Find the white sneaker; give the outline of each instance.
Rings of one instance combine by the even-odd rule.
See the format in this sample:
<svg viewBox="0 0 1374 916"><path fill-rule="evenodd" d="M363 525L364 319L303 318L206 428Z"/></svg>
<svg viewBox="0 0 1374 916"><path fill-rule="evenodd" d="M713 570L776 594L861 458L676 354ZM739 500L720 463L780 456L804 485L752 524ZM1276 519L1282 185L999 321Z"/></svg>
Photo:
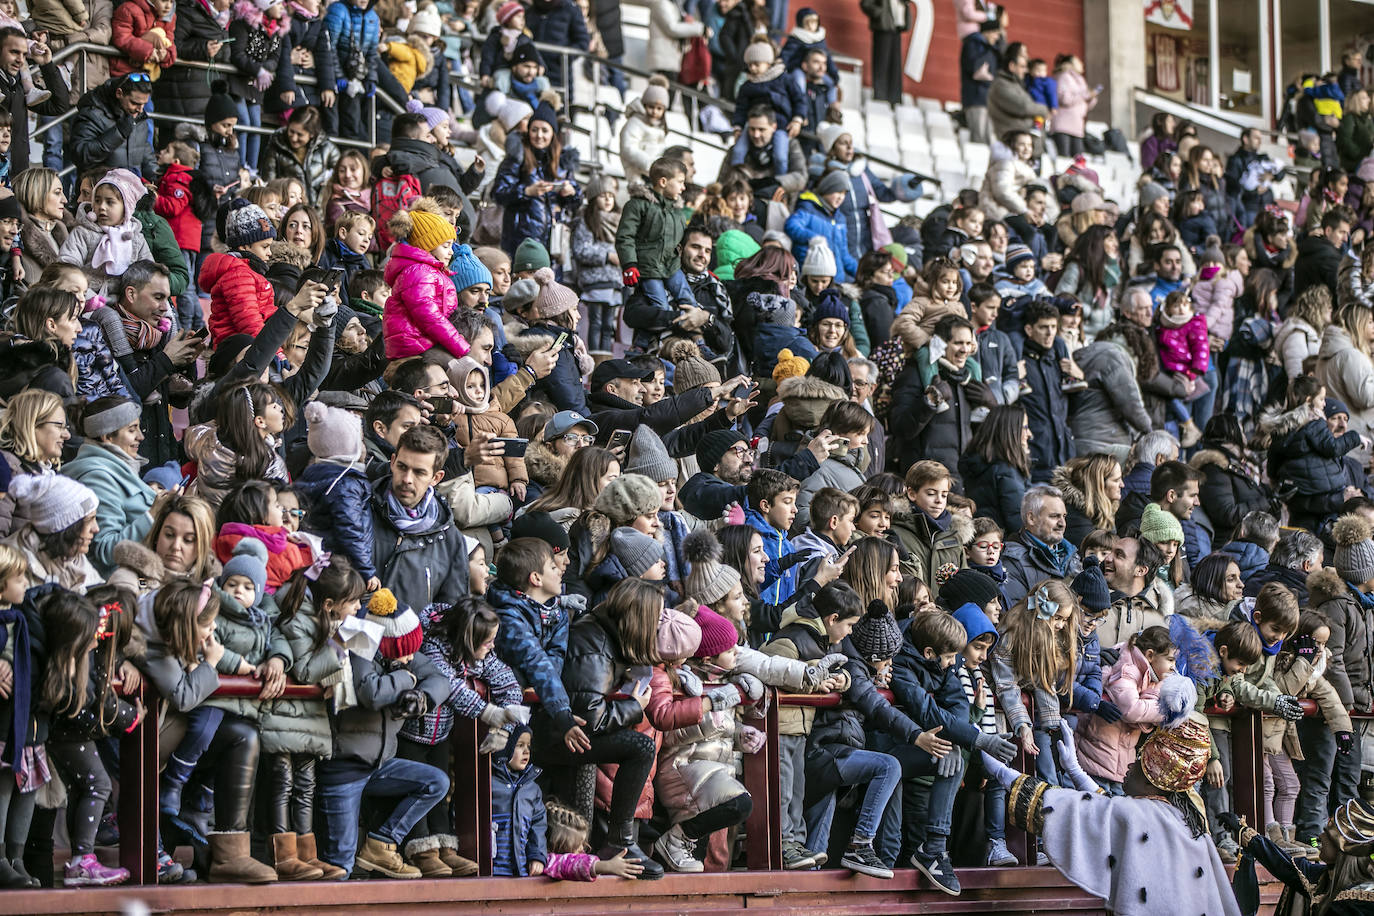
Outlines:
<svg viewBox="0 0 1374 916"><path fill-rule="evenodd" d="M1019 865L1019 860L1009 851L1004 839L993 839L988 841L986 864L991 867L1010 867Z"/></svg>
<svg viewBox="0 0 1374 916"><path fill-rule="evenodd" d="M654 845L654 851L662 863L675 872L688 873L699 873L705 870L702 862L692 857L688 840L682 830L681 825L675 825L668 831L661 835Z"/></svg>
<svg viewBox="0 0 1374 916"><path fill-rule="evenodd" d="M25 98L26 106L31 107L41 104L50 98L52 94L49 90L41 89L35 88L27 93Z"/></svg>

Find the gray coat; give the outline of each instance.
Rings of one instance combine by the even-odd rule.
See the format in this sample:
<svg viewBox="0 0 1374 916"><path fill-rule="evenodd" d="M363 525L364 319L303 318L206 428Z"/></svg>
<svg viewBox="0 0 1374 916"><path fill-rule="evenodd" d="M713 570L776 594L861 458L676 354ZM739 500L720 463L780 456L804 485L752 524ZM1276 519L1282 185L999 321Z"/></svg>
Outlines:
<svg viewBox="0 0 1374 916"><path fill-rule="evenodd" d="M423 654L416 653L406 665L395 665L378 657L366 662L354 655L351 660L353 680L358 704L331 716L333 735L333 758L374 769L396 756L397 738L403 719L391 708L406 690L417 688L424 692L431 708L446 700L451 692L448 681Z"/></svg>
<svg viewBox="0 0 1374 916"><path fill-rule="evenodd" d="M988 97L988 110L993 137L1002 138L1008 131L1017 130L1025 131L1035 136L1036 154L1040 153L1043 144L1035 129L1034 121L1037 116L1048 121L1051 113L1047 107L1034 101L1021 81L1004 69L996 72Z"/></svg>
<svg viewBox="0 0 1374 916"><path fill-rule="evenodd" d="M257 611L248 611L226 593L216 587L220 605L220 612L216 620L216 635L226 650L216 668L221 675L236 675L243 661L255 667L264 663L273 657L281 657L289 671L291 660L290 650L285 641L272 626L278 612L275 601L269 597L261 598ZM257 722L263 712L262 706L256 698L246 697L211 698L206 704Z"/></svg>
<svg viewBox="0 0 1374 916"><path fill-rule="evenodd" d="M155 624L152 609L155 592L140 597L137 623L147 639L147 651L142 670L156 687L161 699L167 703L172 711L184 713L193 709L209 698L219 685L219 677L213 665L198 663L193 670L188 670L181 660L168 655L166 646Z"/></svg>
<svg viewBox="0 0 1374 916"><path fill-rule="evenodd" d="M1069 424L1081 455L1100 452L1113 455L1120 462L1124 462L1134 439L1153 429L1136 380L1134 360L1125 347L1114 341L1098 340L1074 353L1074 359L1083 371L1089 387L1074 396L1073 408L1069 414Z"/></svg>
<svg viewBox="0 0 1374 916"><path fill-rule="evenodd" d="M810 505L817 491L825 487L834 487L848 494L866 482L865 470L868 465L868 457L860 451L852 451L842 456L831 457L820 463L820 467L802 482L796 499L797 513L792 530L798 531L810 525Z"/></svg>
<svg viewBox="0 0 1374 916"><path fill-rule="evenodd" d="M315 699L283 699L272 702L270 711L264 710L262 722L262 746L265 753L307 753L317 757L329 757L332 752L332 737L325 701ZM307 598L292 617L284 621L278 620L274 630L284 640L291 655L288 671L293 680L302 684L320 684L330 678L338 677L343 669L343 661L328 641L316 648L314 643L319 632L315 612Z"/></svg>
<svg viewBox="0 0 1374 916"><path fill-rule="evenodd" d="M469 586L467 553L462 533L455 523L450 507L441 499L435 499L438 514L436 522L425 530L402 532L393 525L387 510L387 497L391 479L385 478L375 483L371 502L373 533L373 561L383 586L390 589L402 605L408 605L418 611L436 602L451 604L468 593Z"/></svg>

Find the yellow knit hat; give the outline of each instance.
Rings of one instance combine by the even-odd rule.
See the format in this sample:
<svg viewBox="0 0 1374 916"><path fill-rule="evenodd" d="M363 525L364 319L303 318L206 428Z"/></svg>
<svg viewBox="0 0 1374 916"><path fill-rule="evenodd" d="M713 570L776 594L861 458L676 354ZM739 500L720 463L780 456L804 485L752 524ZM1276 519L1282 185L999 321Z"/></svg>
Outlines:
<svg viewBox="0 0 1374 916"><path fill-rule="evenodd" d="M433 251L446 242L456 241L456 233L452 225L442 217L423 210L410 211L411 229L406 243L426 251Z"/></svg>
<svg viewBox="0 0 1374 916"><path fill-rule="evenodd" d="M779 384L787 378L805 375L811 365L804 357L794 355L790 349L783 348L778 354L775 368L772 374L773 381Z"/></svg>

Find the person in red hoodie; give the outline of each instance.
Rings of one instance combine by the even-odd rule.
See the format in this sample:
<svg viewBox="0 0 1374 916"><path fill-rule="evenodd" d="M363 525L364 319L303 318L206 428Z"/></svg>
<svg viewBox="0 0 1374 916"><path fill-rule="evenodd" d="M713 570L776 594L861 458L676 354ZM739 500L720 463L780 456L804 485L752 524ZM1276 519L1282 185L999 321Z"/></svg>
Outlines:
<svg viewBox="0 0 1374 916"><path fill-rule="evenodd" d="M181 141L172 141L158 153L158 164L163 170L157 186L154 212L166 220L182 253L187 266L190 282L177 300L178 322L183 329L197 330L205 326L199 303L199 292L196 280L203 222L194 206L191 185L193 174L199 163L199 153L190 145Z"/></svg>
<svg viewBox="0 0 1374 916"><path fill-rule="evenodd" d="M211 314L208 324L212 340L215 345L234 334L257 335L267 320L276 311L273 289L265 275L270 244L276 237L275 227L263 209L242 198L235 198L221 207L217 217L217 233L231 250L226 253L214 253L205 257L200 273L200 285L211 294Z"/></svg>
<svg viewBox="0 0 1374 916"><path fill-rule="evenodd" d="M111 23L111 42L125 56L110 58L109 70L112 77L119 77L134 71L147 71L154 81L160 76L162 70L176 63L177 56L174 38L176 31L176 13L175 0L128 0L116 6Z"/></svg>

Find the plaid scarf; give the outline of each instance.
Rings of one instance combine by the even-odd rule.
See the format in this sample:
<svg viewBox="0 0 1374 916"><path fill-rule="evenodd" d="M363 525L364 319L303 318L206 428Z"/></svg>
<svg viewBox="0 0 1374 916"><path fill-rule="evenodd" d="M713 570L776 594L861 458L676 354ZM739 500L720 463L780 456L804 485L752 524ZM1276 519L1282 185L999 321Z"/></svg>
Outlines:
<svg viewBox="0 0 1374 916"><path fill-rule="evenodd" d="M126 311L120 302L115 302L114 306L119 316L129 343L134 350L142 351L156 348L163 340L164 332L150 322L132 315Z"/></svg>

